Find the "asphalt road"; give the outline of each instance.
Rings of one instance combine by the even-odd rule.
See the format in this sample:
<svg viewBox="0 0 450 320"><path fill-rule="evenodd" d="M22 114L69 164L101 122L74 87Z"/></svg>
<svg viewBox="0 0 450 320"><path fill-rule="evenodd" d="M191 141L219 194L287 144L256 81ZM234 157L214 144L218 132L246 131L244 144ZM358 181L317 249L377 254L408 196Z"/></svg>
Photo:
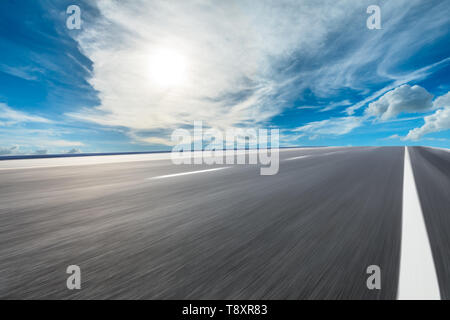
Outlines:
<svg viewBox="0 0 450 320"><path fill-rule="evenodd" d="M411 148L411 160L417 187L430 242L436 269L437 276L439 281L441 294L441 299L450 299L450 152L448 151L421 147Z"/></svg>
<svg viewBox="0 0 450 320"><path fill-rule="evenodd" d="M7 299L316 299L396 299L400 262L404 147L368 147L364 148L299 149L280 152L280 169L277 175L261 177L258 165L173 165L170 160L161 160L28 169L0 170L0 298ZM449 299L450 237L450 152L418 147L410 153L432 247L442 296ZM70 265L79 265L82 273L82 289L70 291L66 287L66 268ZM382 273L382 290L369 290L366 285L368 265L379 265ZM160 176L225 166L230 168L190 175L151 179Z"/></svg>

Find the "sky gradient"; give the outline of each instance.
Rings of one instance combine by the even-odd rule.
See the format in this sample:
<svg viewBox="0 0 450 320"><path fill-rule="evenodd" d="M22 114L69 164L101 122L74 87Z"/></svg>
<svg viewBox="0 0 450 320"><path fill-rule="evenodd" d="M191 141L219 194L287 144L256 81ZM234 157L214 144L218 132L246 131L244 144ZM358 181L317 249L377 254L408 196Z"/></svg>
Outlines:
<svg viewBox="0 0 450 320"><path fill-rule="evenodd" d="M450 0L347 1L105 1L21 1L8 0L0 2L0 141L0 155L61 153L171 150L171 133L178 128L191 128L195 121L203 121L205 126L222 130L232 127L280 128L280 146L347 146L422 145L450 148ZM80 6L82 23L80 30L68 30L66 8L73 4ZM381 30L366 28L368 5L378 5L381 9Z"/></svg>

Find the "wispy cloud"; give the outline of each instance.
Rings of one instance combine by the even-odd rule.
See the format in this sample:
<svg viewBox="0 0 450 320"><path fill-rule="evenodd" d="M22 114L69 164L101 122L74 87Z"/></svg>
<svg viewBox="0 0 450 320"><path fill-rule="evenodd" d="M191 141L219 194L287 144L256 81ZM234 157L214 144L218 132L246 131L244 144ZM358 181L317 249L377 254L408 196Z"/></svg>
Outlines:
<svg viewBox="0 0 450 320"><path fill-rule="evenodd" d="M338 102L331 103L326 106L322 109L321 108L320 112L325 112L336 109L336 108L344 106L348 106L352 104L348 99L345 99L345 100Z"/></svg>
<svg viewBox="0 0 450 320"><path fill-rule="evenodd" d="M26 127L19 125L15 126L11 126L0 128L0 142L1 140L0 150L3 155L11 154L33 154L39 151L46 150L47 152L60 153L70 148L75 148L87 145L83 142L64 138L61 133L65 130L49 129L27 129Z"/></svg>
<svg viewBox="0 0 450 320"><path fill-rule="evenodd" d="M390 78L395 79L390 85L386 86L379 90L371 94L367 97L355 104L347 108L345 111L348 115L353 115L355 111L363 107L372 101L380 97L386 93L402 85L412 82L422 80L426 78L431 74L441 68L450 64L450 57L437 62L406 74L398 75L390 75Z"/></svg>
<svg viewBox="0 0 450 320"><path fill-rule="evenodd" d="M28 113L17 111L11 108L7 105L3 103L0 103L0 119L5 120L4 125L7 124L12 124L20 122L32 122L49 123L53 122L51 120L38 116L28 114Z"/></svg>
<svg viewBox="0 0 450 320"><path fill-rule="evenodd" d="M331 32L345 25L347 21L357 14L361 15L363 4L355 5L354 1L320 1L312 3L305 1L264 2L230 1L217 3L177 1L173 2L157 1L153 2L141 1L131 3L120 1L101 1L97 4L102 17L91 23L87 22L80 36L76 38L82 50L94 63L93 77L89 80L91 85L100 92L101 106L68 113L72 118L112 126L120 126L134 130L165 129L191 124L195 120L202 120L209 126L222 128L232 126L253 125L267 121L282 112L287 102L296 98L310 84L323 93L322 83L336 76L343 77L344 68L349 72L355 71L348 65L355 62L354 55L346 56L346 63L339 62L339 68L330 73L325 72L334 66L306 71L294 67L291 71L286 63L311 59L318 54L325 60L330 52L324 45ZM172 87L160 87L153 83L151 57L161 49L177 52L186 63L186 82ZM344 101L340 104L328 104L324 112L349 103ZM347 81L342 81L338 87L348 86ZM362 24L357 28L358 32L366 26Z"/></svg>
<svg viewBox="0 0 450 320"><path fill-rule="evenodd" d="M422 127L410 130L407 136L403 137L398 134L394 134L381 140L401 139L399 140L421 140L426 134L448 130L450 129L449 115L450 105L450 92L433 100L433 95L429 93L426 89L417 85L412 86L408 85L402 85L382 95L378 100L369 104L362 116L350 116L311 122L292 131L297 132L303 132L309 136L315 138L326 135L341 135L350 133L354 129L369 123L373 124L381 122L383 123L406 122L424 119L425 123ZM400 114L414 113L419 115L411 117L399 117ZM441 108L431 115L423 116L436 108ZM395 129L388 128L389 132Z"/></svg>
<svg viewBox="0 0 450 320"><path fill-rule="evenodd" d="M38 75L43 72L39 69L35 67L21 66L14 66L14 67L3 64L0 64L0 71L4 72L11 75L25 80L34 81L38 80Z"/></svg>
<svg viewBox="0 0 450 320"><path fill-rule="evenodd" d="M311 137L314 137L318 135L342 135L346 134L350 132L361 125L363 121L361 117L356 117L350 116L348 117L332 118L320 121L311 122L306 125L299 127L294 129L293 132L301 132L307 134Z"/></svg>
<svg viewBox="0 0 450 320"><path fill-rule="evenodd" d="M350 116L357 110L403 84L422 79L450 62L450 58L439 62L417 68L399 70L397 65L408 59L425 45L442 36L448 21L444 3L429 5L417 0L382 1L383 29L373 32L365 28L365 10L370 1L289 1L277 2L257 1L197 2L175 1L143 1L125 2L116 0L97 2L100 16L91 21L86 20L82 31L76 38L83 53L94 62L92 77L88 80L92 87L99 92L100 105L68 113L71 118L107 126L120 127L130 131L128 135L138 142L160 144L169 144L168 136L160 135L150 136L141 134L149 130L160 131L191 125L194 120L201 120L208 126L218 128L256 125L269 122L309 89L323 104L317 106L323 114L345 106L348 117L329 119L330 132L350 132L365 120ZM172 53L184 62L184 81L172 86L159 86L152 57L162 51ZM323 121L314 121L296 129L327 131L319 125ZM364 99L354 104L340 93L345 89ZM391 108L379 118L394 118L399 108ZM316 108L311 103L296 108L303 110ZM422 14L426 8L427 15Z"/></svg>
<svg viewBox="0 0 450 320"><path fill-rule="evenodd" d="M60 147L67 147L80 146L84 146L84 143L82 142L77 141L59 140L47 140L49 141L44 141L45 145L49 146Z"/></svg>
<svg viewBox="0 0 450 320"><path fill-rule="evenodd" d="M10 152L16 144L22 152L63 152L83 146L83 151L91 151L167 149L171 145L170 134L176 128L191 129L194 121L203 121L204 128L276 127L282 129L281 144L308 143L306 139L325 138L313 143L377 143L386 136L397 136L404 139L422 139L431 133L445 130L447 124L437 119L446 116L447 96L432 98L448 91L448 71L450 67L448 1L430 0L380 0L382 30L370 30L366 28L367 6L374 4L372 0L263 0L195 1L173 0L95 1L79 0L83 22L81 30L66 30L64 21L67 16L62 4L57 1L34 2L27 8L36 13L34 17L27 17L29 11L21 12L19 3L7 2L0 16L16 10L7 35L0 65L0 139L3 152ZM438 139L446 134L442 133L431 136Z"/></svg>
<svg viewBox="0 0 450 320"><path fill-rule="evenodd" d="M295 2L287 2L286 5L230 2L155 2L139 1L133 4L116 1L100 1L98 5L102 18L91 27L86 27L78 40L85 54L94 61L94 74L89 83L100 92L101 105L94 109L88 109L68 114L73 118L95 122L104 125L121 126L135 130L163 129L192 124L192 120L203 120L208 126L221 127L255 124L269 119L281 111L282 106L279 102L281 86L287 79L278 79L273 73L273 57L280 58L301 47L308 48L318 46L320 40L325 34L322 26L311 27L317 24L311 16L319 9L314 7L291 11L296 6ZM186 81L170 88L155 85L151 57L160 50L169 50L182 56L186 64ZM285 19L284 24L279 24L280 15Z"/></svg>

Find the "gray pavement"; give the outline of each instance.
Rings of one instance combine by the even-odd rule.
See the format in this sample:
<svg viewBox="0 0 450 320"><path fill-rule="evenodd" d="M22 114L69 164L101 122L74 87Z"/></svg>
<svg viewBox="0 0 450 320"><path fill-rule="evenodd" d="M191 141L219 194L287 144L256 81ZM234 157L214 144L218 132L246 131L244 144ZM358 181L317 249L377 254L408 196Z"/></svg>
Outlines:
<svg viewBox="0 0 450 320"><path fill-rule="evenodd" d="M299 149L280 152L280 172L273 176L260 176L259 165L234 165L225 170L154 180L148 178L189 171L210 169L215 166L197 165L173 165L170 160L163 160L0 171L0 298L13 299L315 299L396 299L400 254L404 147L367 147L365 148ZM412 155L413 167L420 172L416 177L425 187L419 189L428 228L436 234L430 238L434 252L443 257L436 259L441 287L448 280L449 260L448 216L450 183L448 154L430 149L414 149ZM82 273L82 290L69 291L66 287L66 267L73 264L80 266ZM370 265L380 265L382 272L382 290L368 290L366 268ZM427 206L427 202L441 201L440 207ZM287 161L302 154L308 157ZM429 195L426 190L438 190Z"/></svg>
<svg viewBox="0 0 450 320"><path fill-rule="evenodd" d="M411 149L411 159L417 188L432 251L442 299L450 299L450 152L431 148L416 147Z"/></svg>

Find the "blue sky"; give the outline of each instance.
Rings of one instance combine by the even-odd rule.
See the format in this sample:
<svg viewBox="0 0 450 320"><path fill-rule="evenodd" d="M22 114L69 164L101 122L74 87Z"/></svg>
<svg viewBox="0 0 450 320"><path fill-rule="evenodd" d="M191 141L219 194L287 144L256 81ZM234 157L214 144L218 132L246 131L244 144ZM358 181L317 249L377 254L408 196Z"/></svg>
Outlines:
<svg viewBox="0 0 450 320"><path fill-rule="evenodd" d="M360 145L426 145L438 147L450 147L450 2L405 0L387 1L142 1L23 1L5 0L0 2L0 141L0 155L32 153L103 152L170 150L172 130L192 127L194 121L203 121L205 126L224 130L231 127L280 128L281 146ZM80 31L66 28L67 7L73 4L80 6L82 23ZM375 4L381 7L381 30L366 28L367 6Z"/></svg>

